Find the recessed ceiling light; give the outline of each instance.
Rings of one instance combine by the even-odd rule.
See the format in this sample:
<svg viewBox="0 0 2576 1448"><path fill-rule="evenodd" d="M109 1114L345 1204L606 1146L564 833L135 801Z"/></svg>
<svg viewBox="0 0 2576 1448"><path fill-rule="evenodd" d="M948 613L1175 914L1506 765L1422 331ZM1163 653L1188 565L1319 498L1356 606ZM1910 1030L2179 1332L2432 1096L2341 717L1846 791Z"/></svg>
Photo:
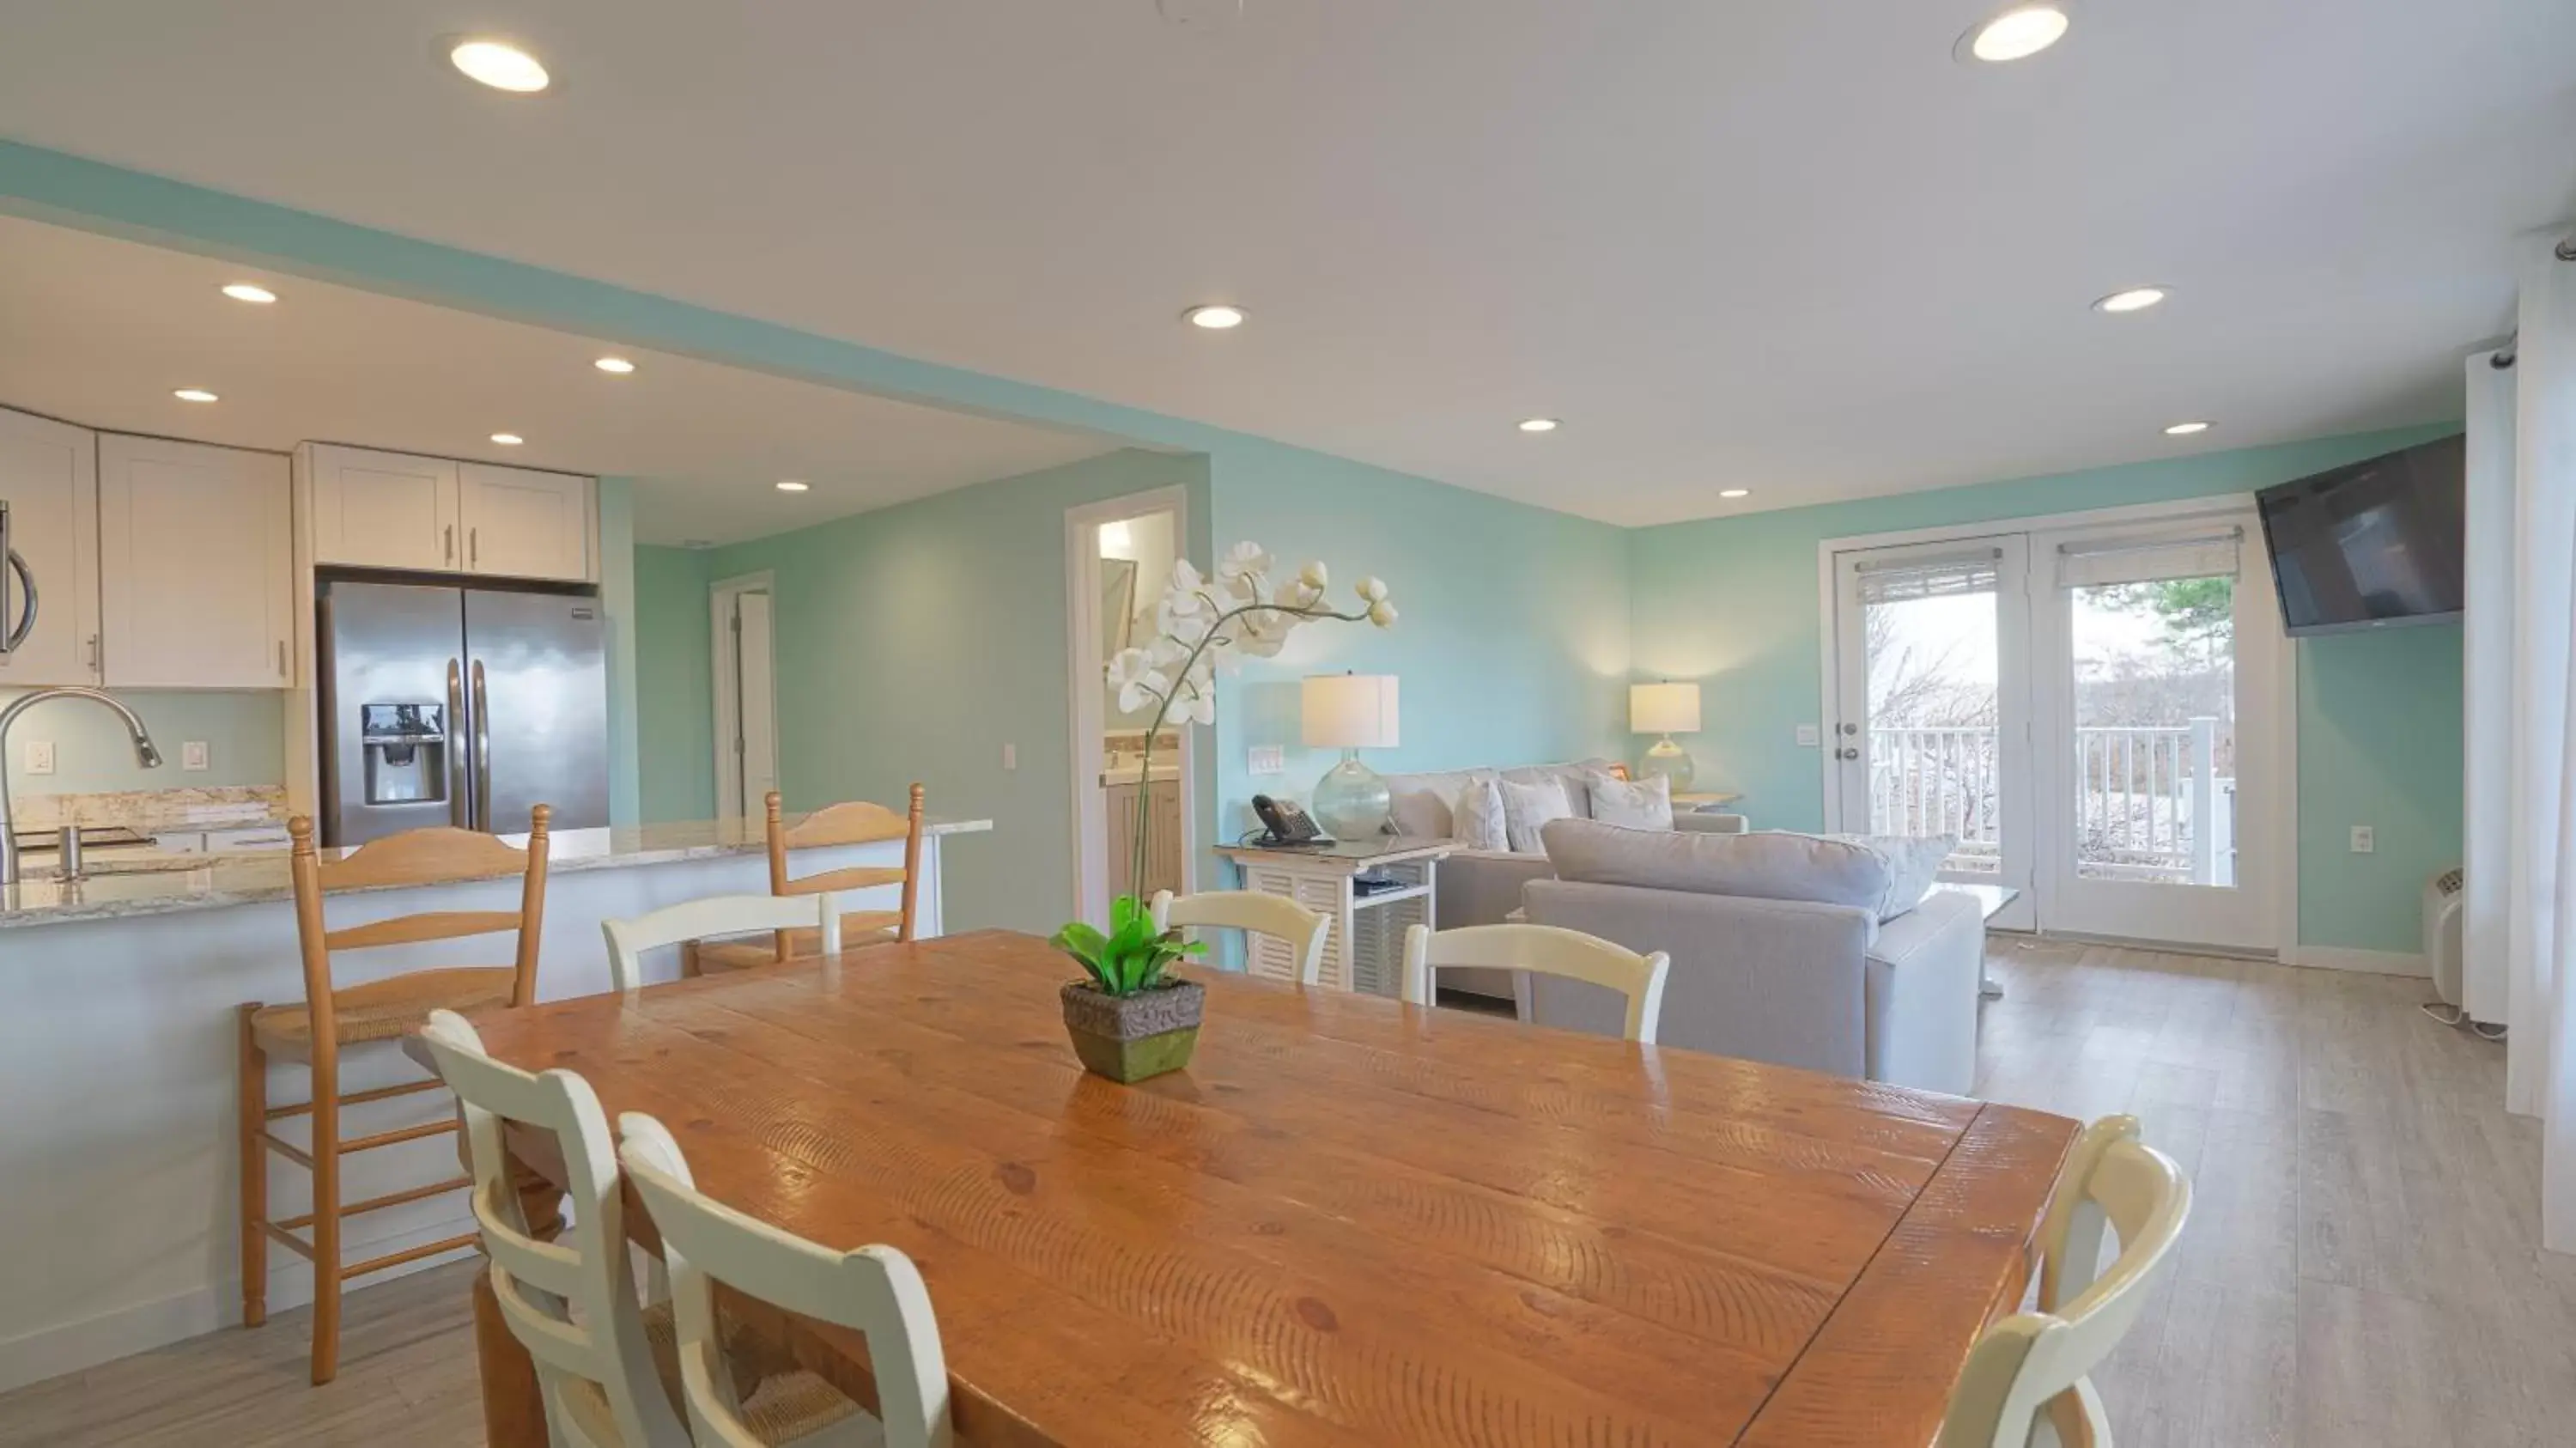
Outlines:
<svg viewBox="0 0 2576 1448"><path fill-rule="evenodd" d="M173 396L180 400L195 403L212 403L219 400L218 395L210 390L191 387L174 390Z"/></svg>
<svg viewBox="0 0 2576 1448"><path fill-rule="evenodd" d="M2070 22L2063 6L2056 3L2028 3L2015 5L1973 26L1960 40L1954 52L1962 58L1994 63L2009 62L2030 57L2054 45L2066 34Z"/></svg>
<svg viewBox="0 0 2576 1448"><path fill-rule="evenodd" d="M2165 434L2171 436L2186 436L2208 431L2212 425L2209 421L2196 420L2177 423L2163 429Z"/></svg>
<svg viewBox="0 0 2576 1448"><path fill-rule="evenodd" d="M782 480L775 484L776 489L784 492L799 493L808 491L810 487L809 483L797 480Z"/></svg>
<svg viewBox="0 0 2576 1448"><path fill-rule="evenodd" d="M1719 491L1718 496L1722 499L1738 499L1749 496L1749 489L1741 488L1732 488Z"/></svg>
<svg viewBox="0 0 2576 1448"><path fill-rule="evenodd" d="M493 40L467 40L456 45L448 52L451 63L466 76L484 85L508 92L524 94L544 91L550 83L550 77L544 66L525 51L506 43Z"/></svg>
<svg viewBox="0 0 2576 1448"><path fill-rule="evenodd" d="M1184 313L1185 320L1199 328L1213 330L1226 330L1238 327L1247 320L1247 313L1239 307L1226 304L1211 304L1194 307Z"/></svg>
<svg viewBox="0 0 2576 1448"><path fill-rule="evenodd" d="M2154 286L2143 286L2121 290L2098 299L2093 305L2095 310L2111 314L2131 313L2151 308L2167 300L2169 293L2165 288Z"/></svg>
<svg viewBox="0 0 2576 1448"><path fill-rule="evenodd" d="M1561 425L1560 420L1546 417L1533 417L1517 423L1518 429L1526 433L1548 433L1557 430Z"/></svg>
<svg viewBox="0 0 2576 1448"><path fill-rule="evenodd" d="M602 356L594 362L594 367L603 372L618 375L632 374L636 369L636 365L630 360L615 356Z"/></svg>
<svg viewBox="0 0 2576 1448"><path fill-rule="evenodd" d="M490 439L493 443L505 446L518 446L524 444L524 438L518 434L506 432L497 432L490 435Z"/></svg>
<svg viewBox="0 0 2576 1448"><path fill-rule="evenodd" d="M248 283L233 283L220 288L224 296L243 302L263 305L273 303L277 300L275 293L263 287Z"/></svg>

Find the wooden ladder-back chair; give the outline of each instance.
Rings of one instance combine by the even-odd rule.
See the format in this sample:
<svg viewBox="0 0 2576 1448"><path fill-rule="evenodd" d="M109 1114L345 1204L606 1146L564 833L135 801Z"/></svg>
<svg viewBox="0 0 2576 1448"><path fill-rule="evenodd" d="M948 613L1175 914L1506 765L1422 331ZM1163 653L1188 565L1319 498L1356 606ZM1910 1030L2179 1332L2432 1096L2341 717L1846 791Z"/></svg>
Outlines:
<svg viewBox="0 0 2576 1448"><path fill-rule="evenodd" d="M900 910L851 912L842 916L841 939L847 949L882 941L910 941L916 937L924 808L924 787L917 782L910 787L908 809L903 815L869 801L835 804L810 814L792 828L784 826L780 793L771 790L765 798L767 844L772 894L781 897L856 891L890 885L901 885ZM779 930L767 946L754 941L701 942L683 949L683 974L745 969L821 954L820 932L812 929ZM794 879L788 873L788 851L852 846L896 839L906 841L903 866L851 866Z"/></svg>
<svg viewBox="0 0 2576 1448"><path fill-rule="evenodd" d="M313 821L301 816L290 821L291 865L305 999L295 1004L246 1003L237 1008L239 1045L240 1249L244 1324L257 1327L266 1318L267 1246L272 1239L314 1264L313 1383L328 1383L336 1374L342 1284L351 1279L476 1243L472 1232L343 1265L340 1227L344 1218L467 1188L471 1179L460 1175L346 1204L339 1199L342 1157L458 1130L455 1116L348 1138L340 1134L340 1109L446 1088L437 1078L340 1094L340 1053L349 1046L396 1041L422 1028L433 1010L465 1011L526 1004L533 1000L546 884L550 809L534 808L528 848L515 849L492 835L446 827L416 830L374 841L340 858L325 860L315 850ZM428 912L330 930L324 920L324 896L348 890L444 885L516 876L524 880L519 910ZM517 934L513 965L425 969L342 988L333 984L331 953L505 933ZM313 1207L307 1213L277 1221L267 1215L268 1158L272 1153L311 1172ZM267 1071L272 1056L306 1063L312 1080L308 1102L270 1106ZM270 1124L299 1114L311 1116L310 1145L301 1149L275 1135Z"/></svg>

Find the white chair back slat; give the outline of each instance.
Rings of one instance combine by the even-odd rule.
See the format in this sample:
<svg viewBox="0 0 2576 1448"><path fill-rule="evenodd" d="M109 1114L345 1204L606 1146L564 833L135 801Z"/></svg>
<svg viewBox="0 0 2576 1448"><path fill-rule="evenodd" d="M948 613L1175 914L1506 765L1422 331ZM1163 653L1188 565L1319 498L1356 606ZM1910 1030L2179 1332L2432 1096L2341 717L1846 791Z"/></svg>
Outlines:
<svg viewBox="0 0 2576 1448"><path fill-rule="evenodd" d="M647 1340L624 1229L622 1176L603 1109L585 1079L562 1069L532 1075L489 1057L471 1024L449 1010L432 1011L422 1034L440 1076L458 1097L465 1120L475 1215L490 1259L492 1285L505 1322L538 1363L540 1387L558 1432L588 1448L689 1448L688 1433L663 1392ZM503 1129L511 1121L551 1133L566 1169L568 1219L555 1242L539 1241L528 1229L504 1148ZM590 1444L560 1402L576 1380L595 1388L608 1404L620 1442Z"/></svg>
<svg viewBox="0 0 2576 1448"><path fill-rule="evenodd" d="M929 1292L912 1261L898 1249L874 1245L847 1252L831 1251L721 1204L698 1191L676 1142L659 1121L631 1112L620 1117L621 1159L662 1236L676 1310L683 1395L698 1448L769 1448L742 1418L716 1332L713 1284L806 1317L864 1333L887 1448L953 1448L947 1372Z"/></svg>
<svg viewBox="0 0 2576 1448"><path fill-rule="evenodd" d="M1621 993L1627 1004L1623 1035L1630 1041L1654 1045L1670 962L1667 952L1640 954L1594 936L1560 927L1526 924L1495 924L1435 932L1422 925L1411 926L1406 933L1402 993L1408 1004L1431 1004L1437 969L1475 967L1546 974L1599 986Z"/></svg>
<svg viewBox="0 0 2576 1448"><path fill-rule="evenodd" d="M1301 986L1312 987L1318 983L1330 922L1327 917L1280 896L1247 891L1219 891L1176 897L1169 891L1157 891L1150 909L1157 931L1165 932L1177 927L1231 929L1271 936L1290 947L1297 961L1297 978Z"/></svg>
<svg viewBox="0 0 2576 1448"><path fill-rule="evenodd" d="M2044 1257L2038 1311L2016 1315L1990 1327L1974 1348L1953 1393L1936 1448L2018 1448L2051 1441L2066 1448L2112 1448L2111 1428L2089 1376L2135 1325L2190 1213L2191 1186L2174 1161L2140 1142L2137 1118L2116 1115L2096 1122L2080 1137L2061 1175L2043 1230ZM2104 1225L2116 1232L2120 1250L2110 1265L2097 1271Z"/></svg>
<svg viewBox="0 0 2576 1448"><path fill-rule="evenodd" d="M631 919L603 921L613 979L619 991L637 990L642 984L642 956L652 949L695 941L767 931L818 929L823 955L834 955L841 950L841 915L835 895L828 892L802 896L742 895L715 896L679 903Z"/></svg>

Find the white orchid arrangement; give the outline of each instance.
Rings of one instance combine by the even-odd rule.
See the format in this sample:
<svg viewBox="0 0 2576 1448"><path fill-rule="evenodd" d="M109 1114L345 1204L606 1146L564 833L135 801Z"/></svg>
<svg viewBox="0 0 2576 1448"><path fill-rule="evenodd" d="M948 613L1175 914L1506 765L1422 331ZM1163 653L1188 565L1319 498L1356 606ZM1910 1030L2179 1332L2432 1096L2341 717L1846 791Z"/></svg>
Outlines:
<svg viewBox="0 0 2576 1448"><path fill-rule="evenodd" d="M1123 649L1108 662L1107 675L1125 714L1154 709L1141 764L1150 771L1153 741L1166 724L1214 724L1216 675L1235 672L1242 659L1276 657L1297 625L1320 619L1392 627L1399 617L1383 581L1369 576L1353 586L1358 605L1347 612L1326 604L1330 576L1322 562L1307 562L1292 579L1272 584L1273 557L1256 543L1238 542L1206 577L1186 557L1177 561L1155 613L1157 636L1149 646ZM1056 943L1082 962L1102 989L1119 996L1159 983L1163 967L1182 953L1175 940L1153 936L1142 904L1130 895L1113 903L1111 935L1078 922L1057 933ZM1139 790L1133 881L1143 880L1151 818L1148 791Z"/></svg>

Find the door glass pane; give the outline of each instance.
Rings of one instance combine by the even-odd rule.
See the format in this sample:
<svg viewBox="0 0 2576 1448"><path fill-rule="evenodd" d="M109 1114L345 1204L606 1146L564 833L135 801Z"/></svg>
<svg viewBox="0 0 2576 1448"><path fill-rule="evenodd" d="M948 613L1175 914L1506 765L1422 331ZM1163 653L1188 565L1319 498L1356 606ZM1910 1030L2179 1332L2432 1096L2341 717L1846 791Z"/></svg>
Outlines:
<svg viewBox="0 0 2576 1448"><path fill-rule="evenodd" d="M2070 631L2075 729L2074 847L2080 879L2234 887L2236 747L2234 575L2204 575L2072 587Z"/></svg>
<svg viewBox="0 0 2576 1448"><path fill-rule="evenodd" d="M1960 842L1944 869L1967 875L1998 876L2002 867L1997 785L1997 750L2000 695L1997 595L1990 564L1978 575L1951 574L1941 579L1885 582L1863 575L1861 601L1866 666L1869 832L1909 836L1958 835Z"/></svg>

